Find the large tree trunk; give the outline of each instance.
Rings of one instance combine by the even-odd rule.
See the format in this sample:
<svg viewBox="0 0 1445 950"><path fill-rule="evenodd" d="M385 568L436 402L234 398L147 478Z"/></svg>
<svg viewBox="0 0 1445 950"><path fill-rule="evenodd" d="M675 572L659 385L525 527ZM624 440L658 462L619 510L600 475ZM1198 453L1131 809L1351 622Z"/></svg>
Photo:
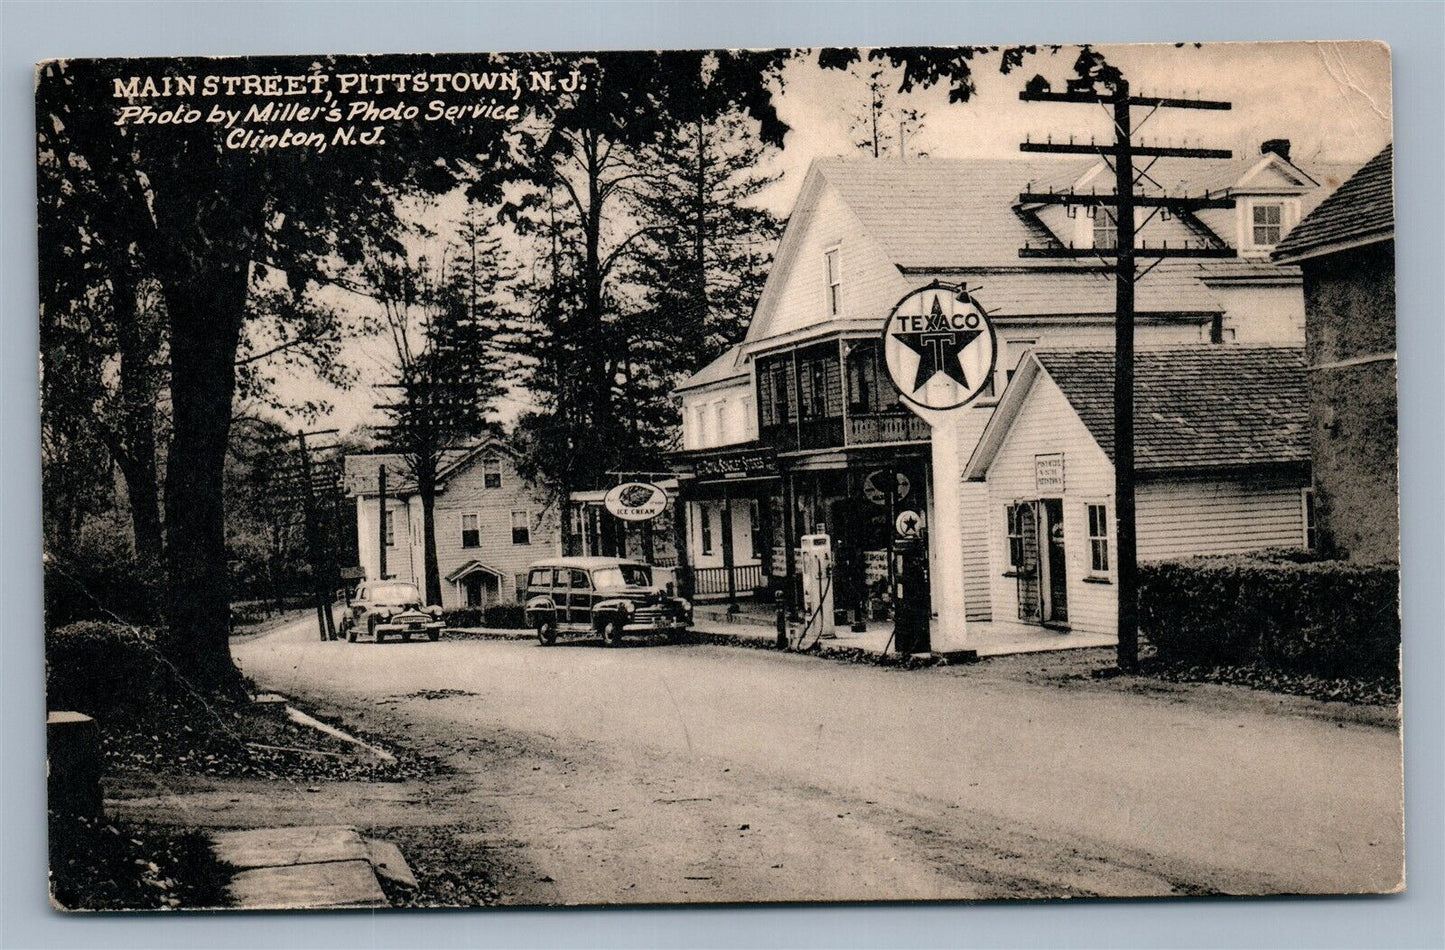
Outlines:
<svg viewBox="0 0 1445 950"><path fill-rule="evenodd" d="M441 583L435 533L435 473L418 474L418 493L421 499L423 519L424 579L425 603L429 605L440 605L442 601Z"/></svg>
<svg viewBox="0 0 1445 950"><path fill-rule="evenodd" d="M112 265L111 296L119 353L119 418L115 420L112 450L126 486L133 531L133 545L137 560L148 576L157 576L162 560L162 530L157 473L155 428L160 379L154 362L160 349L161 335L154 315L141 313L129 259L118 253Z"/></svg>
<svg viewBox="0 0 1445 950"><path fill-rule="evenodd" d="M203 690L235 690L240 680L229 651L229 573L225 539L224 470L235 385L234 357L239 343L249 283L248 262L234 260L219 266L194 266L184 277L164 283L170 330L173 427L165 483L166 566L168 575L167 632L162 647L177 668Z"/></svg>

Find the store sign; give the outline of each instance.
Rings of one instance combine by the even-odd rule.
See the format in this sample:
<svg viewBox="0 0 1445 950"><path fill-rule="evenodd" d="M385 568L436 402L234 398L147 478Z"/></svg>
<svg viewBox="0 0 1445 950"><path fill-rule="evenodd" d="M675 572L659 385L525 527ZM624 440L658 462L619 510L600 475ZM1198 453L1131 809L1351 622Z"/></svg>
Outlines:
<svg viewBox="0 0 1445 950"><path fill-rule="evenodd" d="M924 519L920 513L912 510L905 510L899 514L895 520L895 530L898 536L904 538L917 537L925 526Z"/></svg>
<svg viewBox="0 0 1445 950"><path fill-rule="evenodd" d="M1035 474L1036 490L1040 495L1061 494L1064 490L1065 481L1064 474L1064 453L1035 455Z"/></svg>
<svg viewBox="0 0 1445 950"><path fill-rule="evenodd" d="M867 474L863 484L863 492L868 501L879 506L887 506L888 470L880 469ZM910 480L902 473L895 473L894 499L900 501L908 497L911 487Z"/></svg>
<svg viewBox="0 0 1445 950"><path fill-rule="evenodd" d="M709 457L698 459L695 463L695 474L700 477L743 478L764 476L775 473L775 461L770 455L763 453L752 453L717 457Z"/></svg>
<svg viewBox="0 0 1445 950"><path fill-rule="evenodd" d="M617 486L608 491L604 497L604 508L618 518L627 521L640 522L654 519L666 509L667 497L665 490L656 485L643 482L628 482Z"/></svg>
<svg viewBox="0 0 1445 950"><path fill-rule="evenodd" d="M996 334L987 314L963 287L934 283L904 296L890 314L883 330L884 357L893 383L904 400L922 409L949 410L966 405L984 392L993 376L997 354Z"/></svg>

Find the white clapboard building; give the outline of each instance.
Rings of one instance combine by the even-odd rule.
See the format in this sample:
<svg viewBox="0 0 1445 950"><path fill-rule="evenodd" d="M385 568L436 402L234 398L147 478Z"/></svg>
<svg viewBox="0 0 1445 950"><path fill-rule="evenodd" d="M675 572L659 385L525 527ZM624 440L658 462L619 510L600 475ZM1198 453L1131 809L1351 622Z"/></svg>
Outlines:
<svg viewBox="0 0 1445 950"><path fill-rule="evenodd" d="M1137 547L1140 562L1309 546L1310 540L1308 403L1303 348L1224 344L1143 349L1136 353L1135 446ZM1113 401L1114 355L1111 349L1036 349L1025 355L965 468L964 477L983 488L991 600L995 618L1113 636L1117 620L1114 541Z"/></svg>
<svg viewBox="0 0 1445 950"><path fill-rule="evenodd" d="M481 607L514 602L525 585L525 573L531 562L560 552L555 514L547 508L538 489L519 475L511 450L499 441L488 440L473 446L447 451L441 467L433 511L443 608ZM357 539L361 566L367 579L381 578L381 544L384 536L386 551L386 577L412 582L424 590L423 506L403 455L373 453L349 455L344 459L344 488L356 504ZM388 475L384 518L381 511L379 473L384 465Z"/></svg>
<svg viewBox="0 0 1445 950"><path fill-rule="evenodd" d="M696 569L698 598L782 593L795 584L798 538L822 530L834 540L836 605L862 616L877 616L882 565L889 564L895 513L915 509L928 526L933 610L985 622L995 617L986 486L961 475L1025 354L1035 348L1112 347L1115 298L1112 278L1103 260L1021 259L1022 247L1114 247L1118 234L1105 212L1021 203L1024 192L1109 190L1104 162L1020 157L1015 159L817 160L806 175L745 338L676 389L682 415L682 448L671 459L679 481L682 560ZM1256 155L1229 161L1159 161L1151 170L1152 185L1176 192L1234 197L1235 208L1152 216L1139 230L1139 241L1233 247L1238 258L1162 262L1137 285L1137 346L1302 346L1305 334L1300 270L1270 261L1270 250L1353 170L1344 166L1291 160L1288 143L1273 139ZM907 293L936 281L963 286L990 315L997 332L997 368L981 398L953 412L939 431L901 402L884 365L880 333L891 310ZM1003 620L1015 614L1011 602L999 612Z"/></svg>

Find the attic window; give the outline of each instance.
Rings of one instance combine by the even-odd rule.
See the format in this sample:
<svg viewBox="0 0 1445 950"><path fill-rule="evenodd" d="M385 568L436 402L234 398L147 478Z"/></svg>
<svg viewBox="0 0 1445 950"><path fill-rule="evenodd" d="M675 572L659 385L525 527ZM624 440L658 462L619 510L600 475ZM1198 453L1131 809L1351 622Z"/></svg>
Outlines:
<svg viewBox="0 0 1445 950"><path fill-rule="evenodd" d="M502 488L501 462L498 457L488 457L483 460L483 471L484 487L489 489Z"/></svg>
<svg viewBox="0 0 1445 950"><path fill-rule="evenodd" d="M1256 247L1272 247L1278 244L1282 237L1283 205L1279 203L1269 203L1265 204L1253 204L1252 209L1252 244Z"/></svg>
<svg viewBox="0 0 1445 950"><path fill-rule="evenodd" d="M1100 206L1093 219L1093 247L1104 249L1116 249L1119 243L1117 223L1110 209Z"/></svg>
<svg viewBox="0 0 1445 950"><path fill-rule="evenodd" d="M825 251L825 270L827 286L828 312L830 316L838 316L841 311L841 282L839 252L839 248L835 247Z"/></svg>

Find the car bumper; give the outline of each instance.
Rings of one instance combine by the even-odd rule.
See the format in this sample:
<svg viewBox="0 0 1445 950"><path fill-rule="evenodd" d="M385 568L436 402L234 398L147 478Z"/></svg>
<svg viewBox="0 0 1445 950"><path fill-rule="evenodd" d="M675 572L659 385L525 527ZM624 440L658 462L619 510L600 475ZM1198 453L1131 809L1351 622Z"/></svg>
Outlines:
<svg viewBox="0 0 1445 950"><path fill-rule="evenodd" d="M688 629L688 623L681 618L673 619L627 622L622 626L623 633L671 632Z"/></svg>
<svg viewBox="0 0 1445 950"><path fill-rule="evenodd" d="M430 621L422 623L378 623L375 627L375 631L379 634L406 633L421 633L440 632L444 626L443 621Z"/></svg>

